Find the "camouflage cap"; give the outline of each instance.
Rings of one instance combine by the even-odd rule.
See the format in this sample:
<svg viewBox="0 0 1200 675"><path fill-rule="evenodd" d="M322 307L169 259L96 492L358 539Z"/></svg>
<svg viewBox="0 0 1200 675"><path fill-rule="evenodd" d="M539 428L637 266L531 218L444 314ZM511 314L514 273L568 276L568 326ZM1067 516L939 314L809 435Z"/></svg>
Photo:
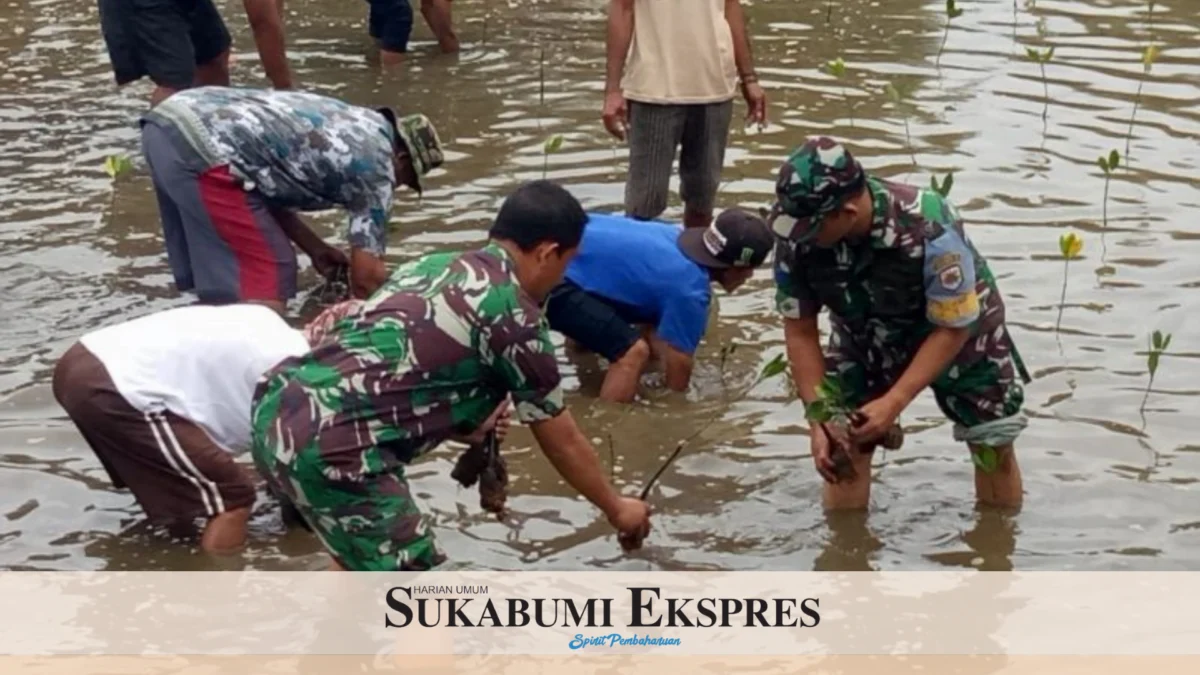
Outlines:
<svg viewBox="0 0 1200 675"><path fill-rule="evenodd" d="M865 183L865 170L846 148L833 139L825 136L810 137L802 146L795 149L779 170L776 186L777 201L770 215L771 228L777 236L799 243L816 237L823 216L839 208L847 198L857 193Z"/></svg>
<svg viewBox="0 0 1200 675"><path fill-rule="evenodd" d="M399 139L407 150L413 166L417 184L409 186L421 194L424 188L424 176L444 163L444 157L440 140L432 123L425 115L415 114L397 118L391 109L384 108L379 110L393 122Z"/></svg>

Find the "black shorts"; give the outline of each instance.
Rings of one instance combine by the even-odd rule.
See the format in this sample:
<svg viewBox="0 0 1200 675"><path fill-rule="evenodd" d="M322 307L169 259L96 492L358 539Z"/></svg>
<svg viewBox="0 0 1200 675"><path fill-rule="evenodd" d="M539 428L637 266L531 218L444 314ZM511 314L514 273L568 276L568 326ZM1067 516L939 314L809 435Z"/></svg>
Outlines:
<svg viewBox="0 0 1200 675"><path fill-rule="evenodd" d="M590 293L568 280L564 280L549 293L544 312L550 328L575 341L585 348L602 356L612 362L619 360L641 337L641 333L633 324L651 322L649 318L637 316L633 309L621 303Z"/></svg>
<svg viewBox="0 0 1200 675"><path fill-rule="evenodd" d="M208 63L230 49L231 39L227 27L212 0L98 0L102 31L117 84L122 85L147 76L158 85L178 90L192 87L196 66Z"/></svg>
<svg viewBox="0 0 1200 675"><path fill-rule="evenodd" d="M406 53L413 26L413 11L409 0L367 0L370 6L368 19L370 36L376 40L382 49L392 52Z"/></svg>

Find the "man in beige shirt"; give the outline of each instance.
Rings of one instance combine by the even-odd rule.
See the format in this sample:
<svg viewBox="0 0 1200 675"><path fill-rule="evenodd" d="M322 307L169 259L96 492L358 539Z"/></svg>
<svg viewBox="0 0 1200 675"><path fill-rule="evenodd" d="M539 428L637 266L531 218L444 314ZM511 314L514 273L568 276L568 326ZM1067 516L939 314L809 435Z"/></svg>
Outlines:
<svg viewBox="0 0 1200 675"><path fill-rule="evenodd" d="M622 141L628 136L630 166L625 192L625 215L642 220L656 219L666 209L672 165L679 149L680 193L685 206L683 222L686 227L707 227L711 222L732 115L733 100L739 85L748 106L747 121L762 124L766 121L766 100L754 68L740 0L610 0L607 36L607 69L603 121L608 131Z"/></svg>

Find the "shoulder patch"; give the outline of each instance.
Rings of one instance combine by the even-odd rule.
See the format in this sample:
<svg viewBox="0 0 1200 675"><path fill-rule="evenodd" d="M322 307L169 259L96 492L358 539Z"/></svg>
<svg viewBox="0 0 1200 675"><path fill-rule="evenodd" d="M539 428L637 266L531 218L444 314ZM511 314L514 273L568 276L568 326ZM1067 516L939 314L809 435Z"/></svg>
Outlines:
<svg viewBox="0 0 1200 675"><path fill-rule="evenodd" d="M961 264L954 263L937 272L939 281L946 290L953 291L959 290L964 281L964 277Z"/></svg>

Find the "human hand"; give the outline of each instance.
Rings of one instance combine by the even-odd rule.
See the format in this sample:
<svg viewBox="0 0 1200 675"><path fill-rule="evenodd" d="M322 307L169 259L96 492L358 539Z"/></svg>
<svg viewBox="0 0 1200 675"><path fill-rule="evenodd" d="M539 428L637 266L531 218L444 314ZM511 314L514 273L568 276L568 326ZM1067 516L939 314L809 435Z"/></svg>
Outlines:
<svg viewBox="0 0 1200 675"><path fill-rule="evenodd" d="M810 427L810 442L811 452L816 470L826 482L833 484L838 482L836 465L833 459L832 442L824 424L812 423Z"/></svg>
<svg viewBox="0 0 1200 675"><path fill-rule="evenodd" d="M651 511L649 504L639 499L628 497L619 497L615 507L606 515L610 523L618 532L618 539L624 551L631 551L640 548L643 541L648 535L651 529L650 517Z"/></svg>
<svg viewBox="0 0 1200 675"><path fill-rule="evenodd" d="M605 96L602 117L605 128L612 135L619 140L625 140L628 122L627 103L622 91L617 90L608 92Z"/></svg>
<svg viewBox="0 0 1200 675"><path fill-rule="evenodd" d="M483 443L488 432L494 429L496 433L496 440L499 442L504 440L511 426L512 411L510 398L505 398L494 410L490 416L474 431L461 439L464 443L471 444Z"/></svg>
<svg viewBox="0 0 1200 675"><path fill-rule="evenodd" d="M742 92L748 108L746 119L747 124L754 123L758 125L760 129L765 126L767 120L766 111L767 102L765 92L755 79L754 81L742 83Z"/></svg>
<svg viewBox="0 0 1200 675"><path fill-rule="evenodd" d="M331 245L326 245L318 251L311 258L312 263L317 272L327 279L332 279L340 268L349 266L349 259L343 251Z"/></svg>
<svg viewBox="0 0 1200 675"><path fill-rule="evenodd" d="M884 394L859 408L852 416L852 426L850 432L851 439L854 443L864 446L874 443L883 438L892 427L905 406L903 401L890 394Z"/></svg>

